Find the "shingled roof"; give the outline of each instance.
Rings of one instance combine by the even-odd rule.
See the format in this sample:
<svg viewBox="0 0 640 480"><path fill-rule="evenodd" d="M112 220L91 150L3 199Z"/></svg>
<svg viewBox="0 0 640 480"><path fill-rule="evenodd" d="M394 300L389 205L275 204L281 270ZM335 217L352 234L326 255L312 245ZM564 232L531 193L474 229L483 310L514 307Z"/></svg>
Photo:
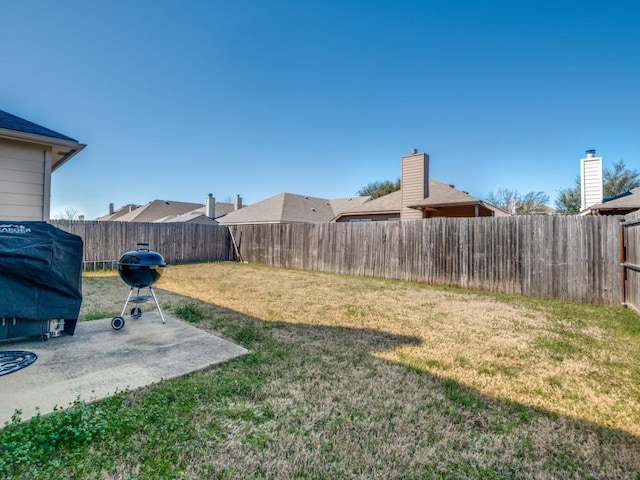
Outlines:
<svg viewBox="0 0 640 480"><path fill-rule="evenodd" d="M588 213L599 214L626 214L640 209L640 186L611 198L607 199L601 203L591 206L587 211Z"/></svg>
<svg viewBox="0 0 640 480"><path fill-rule="evenodd" d="M10 130L53 138L73 142L77 142L77 140L50 129L24 119L0 109L0 128Z"/></svg>
<svg viewBox="0 0 640 480"><path fill-rule="evenodd" d="M75 139L2 110L0 110L0 138L9 139L9 140L49 146L51 149L51 170L54 171L83 149L86 145L80 143Z"/></svg>
<svg viewBox="0 0 640 480"><path fill-rule="evenodd" d="M447 207L451 207L473 205L479 205L494 212L498 215L506 215L507 213L496 207L480 200L473 196L467 193L456 189L451 185L443 183L433 179L429 179L429 196L421 201L408 205L409 207L419 209L437 209ZM332 220L339 221L345 217L371 216L382 215L397 215L399 219L402 205L402 189L383 196L344 211Z"/></svg>
<svg viewBox="0 0 640 480"><path fill-rule="evenodd" d="M201 219L201 223L216 223L211 219L206 216L206 210L204 205L196 203L160 200L155 200L141 206L133 204L125 205L112 213L97 218L98 221L146 222L160 222L164 223L177 222L187 222ZM215 202L215 217L223 216L234 210L234 204L229 203Z"/></svg>
<svg viewBox="0 0 640 480"><path fill-rule="evenodd" d="M355 197L332 200L288 193L282 193L230 213L218 220L221 225L254 224L277 223L305 223L328 222L339 213L351 205L360 205L370 199L370 197Z"/></svg>
<svg viewBox="0 0 640 480"><path fill-rule="evenodd" d="M425 207L439 207L459 205L467 205L478 204L480 200L465 192L456 189L453 185L447 184L431 179L429 181L429 196L421 201L407 206L412 208Z"/></svg>

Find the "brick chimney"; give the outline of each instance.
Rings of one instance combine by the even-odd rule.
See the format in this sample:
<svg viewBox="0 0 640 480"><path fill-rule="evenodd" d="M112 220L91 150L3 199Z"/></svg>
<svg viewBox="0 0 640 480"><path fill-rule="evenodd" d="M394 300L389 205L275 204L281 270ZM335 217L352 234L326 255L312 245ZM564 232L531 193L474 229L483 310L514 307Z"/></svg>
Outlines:
<svg viewBox="0 0 640 480"><path fill-rule="evenodd" d="M211 219L215 219L215 206L216 200L211 193L209 193L207 199L206 197L205 206L205 213L207 217Z"/></svg>
<svg viewBox="0 0 640 480"><path fill-rule="evenodd" d="M400 216L401 220L406 220L423 219L423 211L407 207L420 202L429 196L429 156L424 153L420 153L414 148L410 155L401 157L401 181L402 199Z"/></svg>
<svg viewBox="0 0 640 480"><path fill-rule="evenodd" d="M239 195L235 195L237 196L234 199L234 210L238 210L242 208L242 199Z"/></svg>

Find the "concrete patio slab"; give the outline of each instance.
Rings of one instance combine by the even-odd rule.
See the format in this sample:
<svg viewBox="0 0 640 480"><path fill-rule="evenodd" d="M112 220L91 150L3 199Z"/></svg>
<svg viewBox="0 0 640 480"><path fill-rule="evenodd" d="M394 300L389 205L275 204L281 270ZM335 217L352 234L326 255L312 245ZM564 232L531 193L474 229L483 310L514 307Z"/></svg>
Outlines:
<svg viewBox="0 0 640 480"><path fill-rule="evenodd" d="M55 407L66 408L78 398L85 401L93 401L105 398L120 390L138 388L207 368L249 353L246 349L165 314L166 322L163 326L158 312L145 312L140 319L126 318L126 324L122 330L116 331L110 327L111 318L78 323L73 336L63 335L45 342L38 339L26 339L0 342L0 351L21 350L35 353L39 357L34 363L18 371L0 377L0 428L9 420L17 409L22 411L21 418L26 421L39 411L42 415L53 412Z"/></svg>

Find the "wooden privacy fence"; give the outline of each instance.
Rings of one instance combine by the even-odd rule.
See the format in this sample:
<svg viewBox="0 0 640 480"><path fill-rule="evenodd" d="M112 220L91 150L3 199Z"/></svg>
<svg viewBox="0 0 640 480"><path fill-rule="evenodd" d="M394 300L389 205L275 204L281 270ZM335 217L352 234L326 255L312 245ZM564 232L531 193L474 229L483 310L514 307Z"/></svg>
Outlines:
<svg viewBox="0 0 640 480"><path fill-rule="evenodd" d="M223 261L235 259L228 229L222 226L181 223L149 223L53 220L52 224L61 229L80 236L84 242L84 270L92 270L108 268L116 268L117 261L124 253L135 249L138 242L148 242L150 248L161 253L167 263L180 263L210 261Z"/></svg>
<svg viewBox="0 0 640 480"><path fill-rule="evenodd" d="M625 216L625 220L621 225L621 238L622 290L622 302L640 313L640 211Z"/></svg>
<svg viewBox="0 0 640 480"><path fill-rule="evenodd" d="M457 218L436 218L414 221L298 224L248 225L230 227L242 260L280 267L412 281L425 283L598 304L619 304L621 288L620 245L620 217L517 216L511 217Z"/></svg>
<svg viewBox="0 0 640 480"><path fill-rule="evenodd" d="M124 252L135 249L137 242L148 242L151 249L161 252L168 263L223 261L240 259L248 262L288 268L394 279L596 304L619 304L622 300L637 309L640 301L640 228L640 214L621 225L622 217L614 216L593 217L533 216L466 218L434 218L417 221L250 225L229 227L176 223L140 223L54 220L53 225L83 237L85 269L115 268L117 261Z"/></svg>

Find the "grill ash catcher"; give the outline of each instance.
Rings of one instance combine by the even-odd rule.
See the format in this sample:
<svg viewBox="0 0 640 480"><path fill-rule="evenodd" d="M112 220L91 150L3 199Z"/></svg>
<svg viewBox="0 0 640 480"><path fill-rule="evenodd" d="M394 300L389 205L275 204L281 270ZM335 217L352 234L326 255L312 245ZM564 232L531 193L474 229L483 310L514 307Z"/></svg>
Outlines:
<svg viewBox="0 0 640 480"><path fill-rule="evenodd" d="M153 300L164 324L165 320L152 285L162 276L162 269L167 267L163 257L160 253L149 250L149 243L137 243L136 250L127 252L121 256L117 265L119 274L121 278L126 284L130 286L130 290L120 315L113 318L110 324L114 330L118 330L122 329L125 323L124 315L129 303L138 304ZM131 319L139 319L142 315L142 311L140 307L136 306L131 309L130 313ZM149 294L145 295L141 294L141 289L148 288ZM136 295L133 295L134 289L137 289Z"/></svg>

